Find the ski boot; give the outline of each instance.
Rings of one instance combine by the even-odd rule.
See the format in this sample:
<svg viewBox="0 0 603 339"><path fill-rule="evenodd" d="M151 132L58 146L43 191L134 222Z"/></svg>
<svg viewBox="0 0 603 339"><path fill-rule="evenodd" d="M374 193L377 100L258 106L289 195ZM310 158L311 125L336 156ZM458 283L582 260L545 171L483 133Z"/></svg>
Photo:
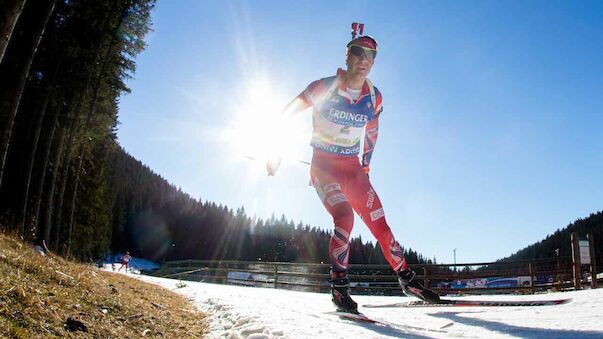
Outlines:
<svg viewBox="0 0 603 339"><path fill-rule="evenodd" d="M359 314L357 307L357 303L353 301L350 295L350 284L345 272L341 273L332 272L331 288L332 300L336 307L337 307L337 311L355 314Z"/></svg>
<svg viewBox="0 0 603 339"><path fill-rule="evenodd" d="M418 298L426 302L431 303L439 303L440 299L439 295L435 292L429 289L424 287L416 278L415 280L416 273L408 267L406 270L398 272L398 280L401 287L404 293L408 296L413 296Z"/></svg>

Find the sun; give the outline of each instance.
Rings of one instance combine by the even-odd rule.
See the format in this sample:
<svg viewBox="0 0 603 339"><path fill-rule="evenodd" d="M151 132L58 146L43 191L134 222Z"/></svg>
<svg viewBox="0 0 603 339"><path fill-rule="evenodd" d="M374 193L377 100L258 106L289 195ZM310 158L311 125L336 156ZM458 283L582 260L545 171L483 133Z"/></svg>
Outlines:
<svg viewBox="0 0 603 339"><path fill-rule="evenodd" d="M309 138L308 129L301 124L299 117L289 117L283 116L282 112L287 100L270 81L264 78L249 81L246 85L241 99L237 101L233 111L233 118L225 132L225 138L228 142L234 155L240 157L242 156L264 162L277 156L281 157L285 161L293 161L298 160L308 143Z"/></svg>

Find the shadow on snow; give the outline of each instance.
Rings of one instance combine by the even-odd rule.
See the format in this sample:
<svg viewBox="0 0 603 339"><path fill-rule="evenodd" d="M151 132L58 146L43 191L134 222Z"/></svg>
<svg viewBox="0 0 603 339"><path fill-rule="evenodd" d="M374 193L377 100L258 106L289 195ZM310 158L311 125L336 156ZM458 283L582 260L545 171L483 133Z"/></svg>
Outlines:
<svg viewBox="0 0 603 339"><path fill-rule="evenodd" d="M431 314L431 316L447 319L457 323L472 326L477 326L485 328L485 329L503 334L513 335L521 337L536 338L603 338L603 332L597 331L564 330L562 329L548 329L529 327L517 326L499 322L465 317L459 315L459 313L467 313L465 312L439 312L441 313Z"/></svg>

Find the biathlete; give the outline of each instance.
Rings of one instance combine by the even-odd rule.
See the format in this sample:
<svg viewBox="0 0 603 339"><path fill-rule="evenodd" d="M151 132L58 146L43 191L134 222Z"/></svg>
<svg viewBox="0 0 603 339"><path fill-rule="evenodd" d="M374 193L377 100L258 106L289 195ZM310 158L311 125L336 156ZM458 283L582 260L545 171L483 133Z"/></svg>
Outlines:
<svg viewBox="0 0 603 339"><path fill-rule="evenodd" d="M121 261L121 265L119 269L118 268L118 272L122 270L121 269L125 267L125 271L126 273L128 272L129 264L132 258L129 253L129 251L126 251L125 255L122 256Z"/></svg>
<svg viewBox="0 0 603 339"><path fill-rule="evenodd" d="M429 302L439 302L439 296L434 292L424 287L415 277L415 272L409 268L400 245L395 239L387 223L381 201L369 180L369 166L378 136L379 119L382 112L382 96L378 89L367 78L374 64L378 45L376 40L369 36L354 37L347 45L346 62L347 70L338 69L336 75L318 80L313 82L285 108L284 115L290 115L300 112L309 107L313 107L313 127L311 143L313 154L310 171L312 183L326 209L333 217L334 231L329 244L329 251L331 263L331 286L332 300L339 311L358 313L357 304L350 296L350 284L347 275L349 252L349 238L354 224L354 210L360 216L377 240L388 263L397 274L400 285L406 295L412 295ZM268 175L274 175L281 161L269 161L267 165ZM361 161L359 157L363 134L364 134Z"/></svg>

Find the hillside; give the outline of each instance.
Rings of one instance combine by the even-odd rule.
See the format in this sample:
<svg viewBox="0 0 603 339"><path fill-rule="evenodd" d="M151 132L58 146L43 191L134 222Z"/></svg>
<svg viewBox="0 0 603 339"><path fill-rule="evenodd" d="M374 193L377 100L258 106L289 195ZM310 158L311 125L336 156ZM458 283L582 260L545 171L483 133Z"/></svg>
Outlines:
<svg viewBox="0 0 603 339"><path fill-rule="evenodd" d="M51 254L44 256L34 251L31 246L0 233L0 309L0 337L25 338L42 337L46 338L61 337L130 338L143 336L175 338L184 336L201 337L207 333L207 325L204 321L205 316L181 296L162 288L123 275L101 271L91 266L72 262Z"/></svg>
<svg viewBox="0 0 603 339"><path fill-rule="evenodd" d="M603 250L603 211L592 214L586 218L577 220L562 229L558 230L541 241L528 246L520 250L514 254L501 260L518 260L554 257L558 254L554 251L559 248L559 256L566 257L571 255L570 233L577 232L580 239L586 239L586 234L592 233L595 240L595 247L597 254L598 262L601 262Z"/></svg>

